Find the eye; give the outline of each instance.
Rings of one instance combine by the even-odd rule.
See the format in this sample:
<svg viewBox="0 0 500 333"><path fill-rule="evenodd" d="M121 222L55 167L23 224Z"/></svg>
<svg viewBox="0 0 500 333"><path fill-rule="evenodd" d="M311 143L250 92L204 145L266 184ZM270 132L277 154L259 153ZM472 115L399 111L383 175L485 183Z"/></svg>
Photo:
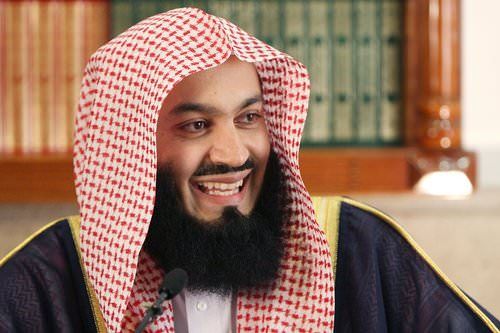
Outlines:
<svg viewBox="0 0 500 333"><path fill-rule="evenodd" d="M258 117L259 117L259 115L255 113L250 113L246 114L246 117L245 117L248 122L252 122L253 121Z"/></svg>
<svg viewBox="0 0 500 333"><path fill-rule="evenodd" d="M180 126L180 128L184 131L191 133L196 133L200 132L204 130L208 127L208 125L207 121L203 120L195 120L197 121L192 121L188 123L186 123Z"/></svg>
<svg viewBox="0 0 500 333"><path fill-rule="evenodd" d="M247 112L238 117L236 122L245 125L247 125L256 123L262 116L259 112L255 111L251 111Z"/></svg>

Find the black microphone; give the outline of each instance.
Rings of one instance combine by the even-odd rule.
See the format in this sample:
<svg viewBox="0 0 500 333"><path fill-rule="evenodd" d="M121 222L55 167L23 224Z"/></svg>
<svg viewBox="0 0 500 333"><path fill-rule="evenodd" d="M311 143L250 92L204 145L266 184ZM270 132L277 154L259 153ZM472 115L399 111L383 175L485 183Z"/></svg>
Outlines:
<svg viewBox="0 0 500 333"><path fill-rule="evenodd" d="M159 295L157 299L153 305L149 307L143 319L140 324L136 327L135 333L140 333L158 316L163 312L162 303L173 298L187 285L188 279L187 273L182 269L176 268L171 271L165 275L164 279L159 289Z"/></svg>

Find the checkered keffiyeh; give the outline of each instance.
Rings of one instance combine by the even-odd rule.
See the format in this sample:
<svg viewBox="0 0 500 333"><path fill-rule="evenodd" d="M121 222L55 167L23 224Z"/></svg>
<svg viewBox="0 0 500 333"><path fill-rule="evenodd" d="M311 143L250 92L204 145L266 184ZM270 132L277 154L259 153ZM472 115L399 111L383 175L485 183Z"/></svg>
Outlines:
<svg viewBox="0 0 500 333"><path fill-rule="evenodd" d="M285 223L285 252L277 279L270 290L253 289L239 292L237 296L237 332L332 332L334 317L334 280L326 237L315 220L312 203L302 181L298 163L299 145L307 110L309 91L308 72L302 64L249 35L228 21L193 8L183 8L153 16L132 27L99 49L91 58L85 71L76 121L74 156L75 183L81 218L81 246L83 262L90 281L95 290L108 330L112 332L127 331L134 328L145 312L144 304L154 302L163 273L141 248L146 236L154 207L156 178L156 133L158 114L164 100L175 84L191 74L220 65L232 55L254 64L261 79L266 123L270 134L272 145L283 165L290 196L290 220ZM173 332L173 306L167 302L165 312L148 328L148 332Z"/></svg>

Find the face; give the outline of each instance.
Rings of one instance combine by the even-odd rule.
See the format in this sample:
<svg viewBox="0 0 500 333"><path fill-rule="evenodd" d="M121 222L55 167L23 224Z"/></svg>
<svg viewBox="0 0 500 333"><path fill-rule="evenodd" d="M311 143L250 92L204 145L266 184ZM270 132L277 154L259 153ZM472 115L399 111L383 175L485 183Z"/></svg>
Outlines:
<svg viewBox="0 0 500 333"><path fill-rule="evenodd" d="M158 120L157 141L158 166L169 166L186 212L202 221L213 221L221 217L225 207L234 206L244 215L249 214L254 207L261 189L270 150L269 139L263 116L263 104L258 74L252 64L243 62L233 56L223 64L212 69L193 74L178 83L168 95L163 104Z"/></svg>

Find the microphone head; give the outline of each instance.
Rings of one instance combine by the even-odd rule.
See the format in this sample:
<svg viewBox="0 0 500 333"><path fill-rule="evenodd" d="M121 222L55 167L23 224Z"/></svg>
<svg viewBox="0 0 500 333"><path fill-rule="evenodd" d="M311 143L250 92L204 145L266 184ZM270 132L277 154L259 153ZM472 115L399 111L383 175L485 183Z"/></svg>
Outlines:
<svg viewBox="0 0 500 333"><path fill-rule="evenodd" d="M175 268L166 274L163 282L159 290L159 293L167 293L167 299L170 299L176 296L182 289L186 287L188 281L188 277L187 272L180 268Z"/></svg>

